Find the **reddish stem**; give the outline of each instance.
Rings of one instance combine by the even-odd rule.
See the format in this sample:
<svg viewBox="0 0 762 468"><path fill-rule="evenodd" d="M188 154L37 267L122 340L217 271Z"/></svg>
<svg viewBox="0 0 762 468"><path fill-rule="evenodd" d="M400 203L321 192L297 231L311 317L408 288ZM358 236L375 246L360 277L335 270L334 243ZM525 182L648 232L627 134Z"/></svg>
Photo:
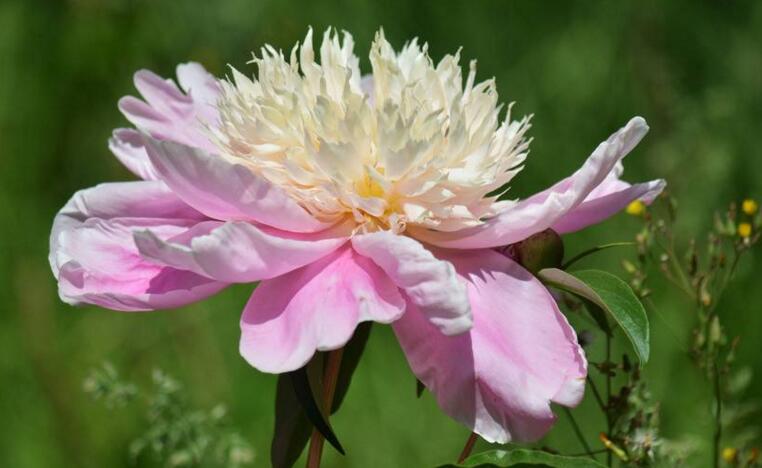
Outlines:
<svg viewBox="0 0 762 468"><path fill-rule="evenodd" d="M476 442L478 437L476 433L472 432L466 442L464 447L461 452L461 453L458 459L458 463L461 463L465 461L471 453Z"/></svg>
<svg viewBox="0 0 762 468"><path fill-rule="evenodd" d="M343 348L328 352L326 366L323 378L323 406L326 420L330 415L332 405L341 363ZM324 438L320 432L313 428L308 453L307 464L307 468L319 468L324 444Z"/></svg>

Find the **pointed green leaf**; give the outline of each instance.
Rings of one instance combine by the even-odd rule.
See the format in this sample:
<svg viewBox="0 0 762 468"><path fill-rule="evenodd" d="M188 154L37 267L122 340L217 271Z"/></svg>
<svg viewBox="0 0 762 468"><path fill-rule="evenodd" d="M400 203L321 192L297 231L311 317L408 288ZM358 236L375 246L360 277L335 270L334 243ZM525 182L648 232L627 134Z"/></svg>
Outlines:
<svg viewBox="0 0 762 468"><path fill-rule="evenodd" d="M542 451L525 449L516 449L514 450L493 450L473 455L460 464L450 464L442 465L438 468L490 468L513 467L522 467L579 468L599 468L605 466L590 458L564 456Z"/></svg>
<svg viewBox="0 0 762 468"><path fill-rule="evenodd" d="M300 456L309 439L313 427L302 408L291 383L291 378L286 374L281 374L278 378L276 394L275 421L275 427L271 447L270 459L273 468L291 468Z"/></svg>
<svg viewBox="0 0 762 468"><path fill-rule="evenodd" d="M423 394L426 388L424 384L418 379L416 379L416 394L417 398L420 398Z"/></svg>
<svg viewBox="0 0 762 468"><path fill-rule="evenodd" d="M358 365L367 343L372 329L372 322L368 321L358 325L350 341L345 346L342 357L341 365L336 386L334 400L332 406L331 414L335 413L341 406L350 386L352 377Z"/></svg>
<svg viewBox="0 0 762 468"><path fill-rule="evenodd" d="M649 360L649 323L644 307L627 283L607 272L596 270L587 270L572 272L552 268L541 270L537 275L544 283L578 296L602 310L613 319L622 329L632 345L642 366ZM595 312L591 310L595 318ZM596 320L601 321L599 316Z"/></svg>
<svg viewBox="0 0 762 468"><path fill-rule="evenodd" d="M274 468L291 468L298 459L307 443L314 425L303 408L302 403L296 393L291 374L281 374L278 379L276 394L275 428L271 445L271 463ZM340 407L346 395L353 376L370 335L373 322L364 322L358 326L352 338L345 347L336 386L335 395L331 413L335 413ZM324 353L317 353L304 369L314 403L322 401L322 376L325 364ZM325 421L322 410L319 416Z"/></svg>
<svg viewBox="0 0 762 468"><path fill-rule="evenodd" d="M307 417L313 425L333 447L342 454L345 453L339 441L331 427L321 407L319 386L314 379L310 379L309 365L298 370L288 373L297 399Z"/></svg>

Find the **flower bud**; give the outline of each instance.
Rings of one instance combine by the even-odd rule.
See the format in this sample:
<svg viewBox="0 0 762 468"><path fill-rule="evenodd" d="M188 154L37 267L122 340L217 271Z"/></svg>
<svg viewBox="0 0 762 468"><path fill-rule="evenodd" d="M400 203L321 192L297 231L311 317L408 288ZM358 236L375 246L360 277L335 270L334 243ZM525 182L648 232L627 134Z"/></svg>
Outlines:
<svg viewBox="0 0 762 468"><path fill-rule="evenodd" d="M731 447L725 447L722 452L722 457L725 462L729 464L733 464L737 461L738 449Z"/></svg>
<svg viewBox="0 0 762 468"><path fill-rule="evenodd" d="M553 229L546 229L546 230L535 234L520 242L509 246L501 250L502 253L512 258L530 272L535 273L545 268L557 268L561 266L564 254L564 247L561 237Z"/></svg>
<svg viewBox="0 0 762 468"><path fill-rule="evenodd" d="M646 209L646 205L640 200L635 200L628 205L625 210L627 214L634 216L641 216L645 213Z"/></svg>
<svg viewBox="0 0 762 468"><path fill-rule="evenodd" d="M745 222L738 224L738 228L737 231L739 236L745 239L750 237L752 233L752 225L749 223Z"/></svg>
<svg viewBox="0 0 762 468"><path fill-rule="evenodd" d="M742 212L750 216L754 215L757 211L758 209L758 205L756 201L752 199L745 199L742 203Z"/></svg>

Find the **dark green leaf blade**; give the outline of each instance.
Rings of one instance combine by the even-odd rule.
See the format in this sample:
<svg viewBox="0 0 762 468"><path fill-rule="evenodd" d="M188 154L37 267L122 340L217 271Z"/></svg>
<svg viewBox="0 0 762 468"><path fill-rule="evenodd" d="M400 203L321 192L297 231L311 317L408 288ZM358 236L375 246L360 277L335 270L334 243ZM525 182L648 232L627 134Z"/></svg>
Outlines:
<svg viewBox="0 0 762 468"><path fill-rule="evenodd" d="M513 450L493 450L473 455L461 464L450 464L442 465L437 468L491 468L514 467L539 467L562 468L599 468L605 466L590 458L562 456L543 451L524 449L515 449Z"/></svg>
<svg viewBox="0 0 762 468"><path fill-rule="evenodd" d="M337 381L331 414L335 413L340 407L348 391L354 373L358 365L369 338L373 322L363 322L358 325L351 339L344 348L341 365Z"/></svg>
<svg viewBox="0 0 762 468"><path fill-rule="evenodd" d="M538 273L538 277L545 283L549 285L576 295L592 303L607 313L622 329L632 345L642 366L649 360L649 345L650 335L648 319L644 307L627 283L607 272L596 270L587 270L572 272L551 268L542 270Z"/></svg>
<svg viewBox="0 0 762 468"><path fill-rule="evenodd" d="M297 460L307 443L313 427L302 408L294 390L290 376L281 373L278 378L276 394L275 427L271 447L270 459L273 468L291 468Z"/></svg>
<svg viewBox="0 0 762 468"><path fill-rule="evenodd" d="M313 392L306 366L298 370L288 373L296 396L307 418L311 421L313 425L333 447L343 455L345 452L323 412L320 405Z"/></svg>
<svg viewBox="0 0 762 468"><path fill-rule="evenodd" d="M297 395L291 374L281 374L278 379L276 398L275 429L271 446L271 463L274 468L289 468L294 465L309 440L313 424L303 408L303 403ZM340 407L347 393L352 378L369 338L372 327L372 321L359 324L353 336L344 349L331 414L335 413ZM303 370L315 403L322 401L322 374L324 370L324 353L317 353ZM319 417L325 421L322 410ZM298 377L303 386L303 377Z"/></svg>
<svg viewBox="0 0 762 468"><path fill-rule="evenodd" d="M423 394L426 388L424 384L420 380L416 379L416 394L417 398L420 398Z"/></svg>

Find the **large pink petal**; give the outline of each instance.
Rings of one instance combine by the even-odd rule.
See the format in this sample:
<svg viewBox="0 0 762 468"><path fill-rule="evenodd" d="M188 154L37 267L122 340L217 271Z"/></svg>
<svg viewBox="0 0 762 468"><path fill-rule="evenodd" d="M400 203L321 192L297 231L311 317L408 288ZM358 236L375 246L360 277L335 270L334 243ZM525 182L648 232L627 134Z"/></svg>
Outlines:
<svg viewBox="0 0 762 468"><path fill-rule="evenodd" d="M121 128L114 130L112 136L109 140L109 149L125 167L142 179L147 180L157 180L160 178L150 161L144 147L142 135L137 130Z"/></svg>
<svg viewBox="0 0 762 468"><path fill-rule="evenodd" d="M454 268L449 262L435 258L423 245L411 238L395 234L389 231L380 231L368 234L353 236L352 241L353 247L359 254L370 258L385 271L398 287L404 290L408 297L441 332L447 335L462 333L471 327L472 321L470 306L464 285L458 280Z"/></svg>
<svg viewBox="0 0 762 468"><path fill-rule="evenodd" d="M209 153L203 150L168 141L161 141L146 137L146 147L152 163L168 186L185 202L212 218L223 220L239 220L254 221L284 230L296 232L314 232L323 230L331 226L314 218L280 189L254 173L247 167L229 161L221 156Z"/></svg>
<svg viewBox="0 0 762 468"><path fill-rule="evenodd" d="M292 371L305 365L317 349L322 351L340 348L350 339L358 322L371 320L386 323L394 321L404 312L405 303L397 288L372 261L356 254L351 248L344 248L312 264L277 278L264 281L257 287L245 309L241 321L242 335L240 345L240 353L251 365L264 372L279 373Z"/></svg>
<svg viewBox="0 0 762 468"><path fill-rule="evenodd" d="M490 248L515 243L554 225L566 214L582 203L595 188L599 186L614 169L617 163L632 150L648 131L645 120L636 116L628 122L626 126L619 130L598 146L581 168L571 176L559 182L550 188L529 198L510 205L499 214L488 220L482 225L456 232L440 232L414 228L409 229L411 235L426 242L442 247L462 249Z"/></svg>
<svg viewBox="0 0 762 468"><path fill-rule="evenodd" d="M193 62L178 65L176 73L180 86L193 100L196 108L196 112L200 115L203 121L210 123L216 123L219 118L219 114L217 110L217 103L221 94L221 88L217 79L207 71L200 64Z"/></svg>
<svg viewBox="0 0 762 468"><path fill-rule="evenodd" d="M437 252L438 256L452 262L467 286L474 319L473 327L469 332L456 336L444 336L410 304L408 311L392 325L414 373L436 397L441 408L448 414L491 442L532 441L542 437L555 422L550 406L551 401L565 405L575 405L582 399L587 367L583 352L577 343L575 333L559 310L550 293L530 274L513 261L491 250Z"/></svg>
<svg viewBox="0 0 762 468"><path fill-rule="evenodd" d="M209 140L204 129L205 124L214 125L219 117L213 105L216 101L211 75L206 74L202 77L203 69L199 64L187 64L178 66L178 74L184 87L190 94L184 94L173 81L165 79L147 70L141 70L135 73L134 82L136 87L146 101L130 96L123 97L119 102L119 108L131 123L157 139L173 141L213 151L215 147Z"/></svg>
<svg viewBox="0 0 762 468"><path fill-rule="evenodd" d="M162 264L189 270L220 281L246 283L273 278L313 262L332 252L348 240L351 230L349 226L338 226L319 233L292 233L246 222L209 222L198 226L180 237L166 240L149 229L135 234L135 241L141 254Z"/></svg>
<svg viewBox="0 0 762 468"><path fill-rule="evenodd" d="M662 192L666 185L665 181L661 179L631 185L618 179L613 178L604 182L580 204L561 217L552 227L556 231L563 234L577 231L605 220L621 211L630 203L635 200L641 200L648 204Z"/></svg>
<svg viewBox="0 0 762 468"><path fill-rule="evenodd" d="M163 239L178 236L206 218L178 199L161 181L104 184L78 192L56 216L50 240L50 265L59 283L59 294L64 301L72 304L90 303L118 310L147 310L175 307L194 302L217 292L227 285L192 273L156 264L147 260L140 255L132 239L134 230L149 228Z"/></svg>

